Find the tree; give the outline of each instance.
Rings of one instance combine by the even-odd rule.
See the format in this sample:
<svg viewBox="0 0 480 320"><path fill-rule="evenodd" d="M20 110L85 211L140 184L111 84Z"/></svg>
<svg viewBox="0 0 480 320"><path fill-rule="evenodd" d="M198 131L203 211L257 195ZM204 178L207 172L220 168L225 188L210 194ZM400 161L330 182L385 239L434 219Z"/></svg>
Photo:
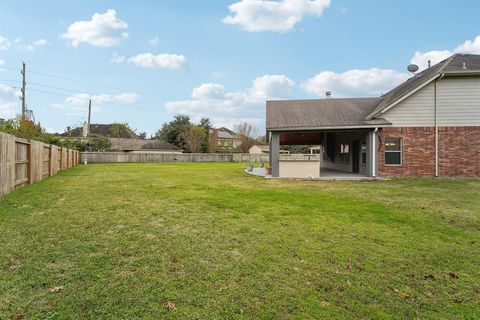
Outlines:
<svg viewBox="0 0 480 320"><path fill-rule="evenodd" d="M134 138L136 137L135 132L135 130L131 129L128 124L129 123L116 123L112 124L109 130L109 137L116 138Z"/></svg>
<svg viewBox="0 0 480 320"><path fill-rule="evenodd" d="M82 147L84 151L104 151L110 148L111 146L111 142L109 138L101 135L95 134L91 134L88 139L88 142L83 146Z"/></svg>
<svg viewBox="0 0 480 320"><path fill-rule="evenodd" d="M257 143L259 142L254 139L257 135L258 129L253 125L249 123L245 122L240 122L242 123L239 123L234 126L234 130L238 135L239 138L241 142L237 150L243 153L248 153L250 148Z"/></svg>
<svg viewBox="0 0 480 320"><path fill-rule="evenodd" d="M184 139L188 150L192 153L196 153L200 151L202 146L202 143L205 141L206 137L205 131L203 127L195 125L192 125L186 133Z"/></svg>
<svg viewBox="0 0 480 320"><path fill-rule="evenodd" d="M192 125L190 119L188 115L182 115L180 114L175 116L171 122L163 124L161 129L160 129L155 133L154 138L166 141L180 148L185 149L185 137L186 133Z"/></svg>
<svg viewBox="0 0 480 320"><path fill-rule="evenodd" d="M199 126L203 128L204 130L205 136L201 144L201 152L205 153L209 152L209 138L210 132L212 128L212 125L209 118L205 117L203 117L200 121Z"/></svg>
<svg viewBox="0 0 480 320"><path fill-rule="evenodd" d="M147 133L146 132L142 132L137 135L142 139L146 139L147 137Z"/></svg>
<svg viewBox="0 0 480 320"><path fill-rule="evenodd" d="M218 152L219 147L218 144L218 130L216 129L211 129L208 135L208 152L210 153L214 153Z"/></svg>
<svg viewBox="0 0 480 320"><path fill-rule="evenodd" d="M32 139L42 141L46 135L44 130L39 123L37 124L32 121L25 119L19 118L15 118L17 119L12 119L8 120L0 119L0 131L17 136L18 137L28 139Z"/></svg>

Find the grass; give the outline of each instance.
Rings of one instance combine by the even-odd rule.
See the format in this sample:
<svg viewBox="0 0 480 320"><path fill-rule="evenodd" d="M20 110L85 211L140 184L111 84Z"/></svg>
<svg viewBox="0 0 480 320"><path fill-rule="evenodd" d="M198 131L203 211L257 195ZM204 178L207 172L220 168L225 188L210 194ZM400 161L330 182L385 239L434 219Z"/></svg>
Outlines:
<svg viewBox="0 0 480 320"><path fill-rule="evenodd" d="M377 182L326 182L270 181L244 174L242 164L118 164L79 166L5 196L0 201L0 319L7 319L24 316L29 319L274 319L480 319L480 180L405 179ZM176 308L164 306L170 300Z"/></svg>

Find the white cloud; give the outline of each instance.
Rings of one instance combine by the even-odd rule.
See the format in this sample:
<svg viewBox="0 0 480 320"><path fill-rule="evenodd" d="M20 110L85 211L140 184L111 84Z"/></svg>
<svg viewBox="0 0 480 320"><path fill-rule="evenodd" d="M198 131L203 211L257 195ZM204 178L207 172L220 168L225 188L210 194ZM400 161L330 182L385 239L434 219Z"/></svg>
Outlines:
<svg viewBox="0 0 480 320"><path fill-rule="evenodd" d="M95 13L89 21L76 21L68 27L67 32L62 35L63 38L69 40L72 46L76 47L81 43L87 43L96 46L109 47L118 45L122 39L128 38L128 34L124 31L129 28L127 23L117 18L115 9L110 9L103 13Z"/></svg>
<svg viewBox="0 0 480 320"><path fill-rule="evenodd" d="M127 58L123 55L119 55L118 53L114 53L111 58L110 62L115 63L123 63L126 59Z"/></svg>
<svg viewBox="0 0 480 320"><path fill-rule="evenodd" d="M6 50L10 48L11 44L10 40L8 38L1 36L0 37L0 50Z"/></svg>
<svg viewBox="0 0 480 320"><path fill-rule="evenodd" d="M182 55L172 54L161 54L155 55L151 53L142 53L128 59L128 62L140 67L147 68L173 69L180 69L186 67L186 57Z"/></svg>
<svg viewBox="0 0 480 320"><path fill-rule="evenodd" d="M0 118L6 118L6 119L14 117L17 109L19 105L18 100L19 92L18 92L9 86L0 83Z"/></svg>
<svg viewBox="0 0 480 320"><path fill-rule="evenodd" d="M5 61L1 59L0 60L0 66L1 66L5 65Z"/></svg>
<svg viewBox="0 0 480 320"><path fill-rule="evenodd" d="M153 37L153 38L149 40L149 43L152 45L157 45L159 43L160 39L159 40L158 36L157 36Z"/></svg>
<svg viewBox="0 0 480 320"><path fill-rule="evenodd" d="M379 96L383 93L385 93L408 78L408 74L404 73L399 73L393 70L372 68L364 70L354 69L341 73L337 73L330 71L321 72L314 77L306 81L303 85L304 90L312 94L325 97L325 91L331 91L333 97L352 97Z"/></svg>
<svg viewBox="0 0 480 320"><path fill-rule="evenodd" d="M114 102L130 104L134 103L138 100L139 96L137 93L124 93L113 95L107 94L91 95L87 93L76 93L66 98L65 102L72 105L77 106L85 105L90 98L94 102L101 104L104 103L109 103Z"/></svg>
<svg viewBox="0 0 480 320"><path fill-rule="evenodd" d="M420 67L421 70L428 67L428 61L430 60L432 66L437 63L443 60L456 53L473 54L480 54L480 34L473 40L468 40L463 43L452 50L435 50L424 52L417 51L411 59L411 63L416 64Z"/></svg>
<svg viewBox="0 0 480 320"><path fill-rule="evenodd" d="M278 99L290 97L294 82L284 75L265 75L255 79L247 90L238 92L225 90L224 85L213 83L204 83L192 90L191 98L186 100L172 101L165 103L166 111L172 114L182 113L190 115L194 120L198 120L204 116L209 117L215 125L232 125L236 122L243 121L251 122L261 127L264 127L265 105L266 99Z"/></svg>
<svg viewBox="0 0 480 320"><path fill-rule="evenodd" d="M32 43L25 46L20 46L21 49L25 49L27 51L34 51L36 48L48 45L49 44L47 40L45 39L39 39L32 42ZM19 41L16 41L16 43L20 43L22 42L21 37Z"/></svg>
<svg viewBox="0 0 480 320"><path fill-rule="evenodd" d="M280 1L262 0L241 0L229 6L230 14L223 19L223 23L239 25L245 30L254 32L263 31L267 31L286 32L290 30L307 15L320 16L330 5L331 0L284 0Z"/></svg>
<svg viewBox="0 0 480 320"><path fill-rule="evenodd" d="M88 100L92 98L92 112L97 113L101 112L101 108L103 104L107 103L111 103L132 104L138 101L139 95L133 92L127 92L119 94L113 95L109 94L105 94L91 95L87 93L77 93L66 97L63 103L54 103L50 104L51 108L59 110L63 110L66 115L71 116L77 116L86 115L88 111Z"/></svg>

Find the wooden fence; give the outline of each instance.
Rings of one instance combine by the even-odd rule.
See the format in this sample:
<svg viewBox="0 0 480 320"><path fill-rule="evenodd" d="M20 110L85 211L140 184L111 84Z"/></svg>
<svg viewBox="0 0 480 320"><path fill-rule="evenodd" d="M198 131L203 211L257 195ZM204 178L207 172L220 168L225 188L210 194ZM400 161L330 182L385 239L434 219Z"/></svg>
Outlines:
<svg viewBox="0 0 480 320"><path fill-rule="evenodd" d="M269 160L268 154L236 154L218 153L214 154L204 153L152 153L140 153L118 152L81 152L81 160L83 163L86 159L88 163L130 163L134 162L139 163L155 162L160 163L191 162L268 162Z"/></svg>
<svg viewBox="0 0 480 320"><path fill-rule="evenodd" d="M39 181L46 177L53 176L59 171L72 167L78 164L80 160L80 155L78 151L47 144L38 141L22 139L11 135L0 132L0 196L8 193L26 185Z"/></svg>

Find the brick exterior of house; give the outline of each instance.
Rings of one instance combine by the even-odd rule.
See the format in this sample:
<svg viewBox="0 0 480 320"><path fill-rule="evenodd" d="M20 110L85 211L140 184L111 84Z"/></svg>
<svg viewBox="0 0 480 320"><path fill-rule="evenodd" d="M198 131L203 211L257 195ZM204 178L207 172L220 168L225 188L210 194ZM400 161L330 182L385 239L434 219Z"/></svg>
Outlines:
<svg viewBox="0 0 480 320"><path fill-rule="evenodd" d="M384 177L410 177L435 176L435 136L434 127L393 127L391 128L384 128L379 131L379 145L378 164L379 176ZM459 176L470 177L480 176L480 127L470 127L439 127L439 177L457 177ZM402 138L402 165L385 165L385 152L384 154L385 140L387 137L398 138Z"/></svg>

